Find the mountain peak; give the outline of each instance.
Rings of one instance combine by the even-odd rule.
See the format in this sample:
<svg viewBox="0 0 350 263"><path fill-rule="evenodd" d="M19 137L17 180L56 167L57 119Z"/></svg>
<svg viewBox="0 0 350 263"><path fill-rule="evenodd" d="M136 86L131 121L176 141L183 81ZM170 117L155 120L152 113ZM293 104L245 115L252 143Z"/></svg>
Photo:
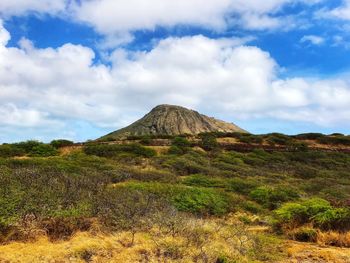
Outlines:
<svg viewBox="0 0 350 263"><path fill-rule="evenodd" d="M101 138L111 138L116 139L132 135L136 136L149 135L165 135L196 134L208 132L239 132L246 133L246 131L231 123L229 123L198 113L197 111L191 110L181 106L165 104L162 104L155 107L141 119L126 127L111 133Z"/></svg>

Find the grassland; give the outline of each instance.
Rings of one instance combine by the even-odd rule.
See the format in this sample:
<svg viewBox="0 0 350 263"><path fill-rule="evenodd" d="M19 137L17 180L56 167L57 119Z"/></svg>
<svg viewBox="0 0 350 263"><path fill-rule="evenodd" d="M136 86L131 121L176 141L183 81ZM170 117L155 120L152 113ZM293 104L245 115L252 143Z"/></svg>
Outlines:
<svg viewBox="0 0 350 263"><path fill-rule="evenodd" d="M348 137L341 135L326 136L315 134L300 135L292 137L278 134L265 135L208 134L195 137L186 136L171 138L127 138L127 140L102 143L73 144L67 141L56 141L48 145L33 141L0 146L0 251L0 262L304 262L350 262L350 155L348 151Z"/></svg>

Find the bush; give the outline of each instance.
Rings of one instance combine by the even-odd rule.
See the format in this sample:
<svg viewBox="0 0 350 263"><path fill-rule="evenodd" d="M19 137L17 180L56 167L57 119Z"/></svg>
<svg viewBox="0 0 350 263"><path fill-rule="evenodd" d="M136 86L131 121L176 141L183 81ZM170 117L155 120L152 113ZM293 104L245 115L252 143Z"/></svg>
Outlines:
<svg viewBox="0 0 350 263"><path fill-rule="evenodd" d="M177 179L176 175L172 174L172 173L160 170L152 169L143 170L130 168L124 168L117 171L117 176L114 176L114 182L119 182L127 180L132 180L130 179L146 182L158 181L159 182L171 182L173 183L177 181Z"/></svg>
<svg viewBox="0 0 350 263"><path fill-rule="evenodd" d="M224 182L222 180L215 178L211 178L207 176L199 174L195 175L194 175L187 177L183 180L183 184L191 186L206 187L222 187L224 186Z"/></svg>
<svg viewBox="0 0 350 263"><path fill-rule="evenodd" d="M152 141L150 136L146 136L142 137L142 139L140 140L140 144L145 145L151 145Z"/></svg>
<svg viewBox="0 0 350 263"><path fill-rule="evenodd" d="M117 157L123 154L124 153L130 154L134 156L139 156L143 157L148 158L152 157L156 155L156 152L152 149L144 147L139 144L134 144L112 145L106 145L100 144L102 145L88 145L84 147L84 152L89 155L95 155L97 156L110 158L113 157Z"/></svg>
<svg viewBox="0 0 350 263"><path fill-rule="evenodd" d="M0 145L0 157L8 157L23 156L27 154L31 154L35 148L40 150L40 146L44 145L43 143L38 141L30 140L31 141L22 142L11 144L6 144ZM45 147L47 146L42 146Z"/></svg>
<svg viewBox="0 0 350 263"><path fill-rule="evenodd" d="M190 150L191 143L184 137L175 137L172 141L171 146L168 152L170 154L182 155L186 153Z"/></svg>
<svg viewBox="0 0 350 263"><path fill-rule="evenodd" d="M180 175L202 174L207 174L209 163L201 154L194 152L190 152L186 154L181 156L168 156L167 160L161 165L164 167L172 170Z"/></svg>
<svg viewBox="0 0 350 263"><path fill-rule="evenodd" d="M326 210L322 213L318 213L311 219L314 221L315 225L325 230L339 229L342 230L350 229L350 209L348 208L334 208Z"/></svg>
<svg viewBox="0 0 350 263"><path fill-rule="evenodd" d="M308 227L302 227L294 230L288 235L294 240L295 240L302 242L316 242L318 233L316 229Z"/></svg>
<svg viewBox="0 0 350 263"><path fill-rule="evenodd" d="M191 145L189 141L184 137L175 137L172 141L172 145L175 146L180 147L178 148L183 148L190 147Z"/></svg>
<svg viewBox="0 0 350 263"><path fill-rule="evenodd" d="M25 151L22 149L10 144L2 144L4 145L0 145L0 157L5 157L3 158L10 157L21 156L25 155Z"/></svg>
<svg viewBox="0 0 350 263"><path fill-rule="evenodd" d="M264 186L255 189L250 192L250 196L253 200L262 205L266 208L271 209L275 209L281 205L282 203L293 200L299 197L299 196L294 190L281 188L275 188Z"/></svg>
<svg viewBox="0 0 350 263"><path fill-rule="evenodd" d="M227 195L223 192L216 191L211 189L201 188L180 188L177 193L173 198L173 203L176 208L180 211L189 212L196 214L205 215L223 215L229 211L229 199Z"/></svg>
<svg viewBox="0 0 350 263"><path fill-rule="evenodd" d="M320 138L325 136L324 134L320 133L302 133L304 134L300 134L293 136L294 138L302 140L316 140Z"/></svg>
<svg viewBox="0 0 350 263"><path fill-rule="evenodd" d="M168 150L168 154L175 155L181 155L185 154L188 150L188 149L181 148L177 146L173 146L175 145L171 146L170 147Z"/></svg>
<svg viewBox="0 0 350 263"><path fill-rule="evenodd" d="M288 150L293 151L308 151L309 148L307 144L303 142L293 141L293 140L287 143L288 149Z"/></svg>
<svg viewBox="0 0 350 263"><path fill-rule="evenodd" d="M298 202L288 203L285 204L275 211L275 215L278 223L281 227L285 226L290 227L302 226L300 225L311 223L320 228L329 230L332 229L341 229L343 230L350 229L350 208L335 208L331 206L329 202L323 199L317 198L312 198L314 199L309 199Z"/></svg>
<svg viewBox="0 0 350 263"><path fill-rule="evenodd" d="M290 202L283 205L275 211L275 215L279 223L285 224L296 225L301 225L309 222L313 216L317 215L318 213L322 213L326 211L332 207L329 202L325 200L318 198L312 198L314 199L309 199L298 202Z"/></svg>
<svg viewBox="0 0 350 263"><path fill-rule="evenodd" d="M252 190L258 186L258 183L250 180L238 178L233 178L229 180L228 180L226 185L226 189L230 191L236 192L242 194L249 194Z"/></svg>
<svg viewBox="0 0 350 263"><path fill-rule="evenodd" d="M198 187L192 187L177 185L154 183L129 183L122 186L133 191L144 191L155 195L163 200L163 202L167 202L180 211L193 213L199 215L222 215L231 211L233 211L238 202L234 198L234 197L220 190Z"/></svg>
<svg viewBox="0 0 350 263"><path fill-rule="evenodd" d="M50 145L57 149L64 147L66 147L74 145L74 142L67 140L62 139L58 140L55 140L51 141Z"/></svg>
<svg viewBox="0 0 350 263"><path fill-rule="evenodd" d="M339 145L345 145L349 146L350 144L350 138L349 136L339 135L333 135L331 136L326 136L318 138L317 141L318 142L322 144Z"/></svg>
<svg viewBox="0 0 350 263"><path fill-rule="evenodd" d="M34 140L28 140L30 141L16 143L14 144L13 145L20 149L21 149L26 153L30 153L33 149L33 148L41 145L44 143Z"/></svg>
<svg viewBox="0 0 350 263"><path fill-rule="evenodd" d="M271 144L272 145L276 145L274 144L281 145L287 145L292 139L292 138L286 135L277 133L274 133L266 135L267 137L267 142Z"/></svg>
<svg viewBox="0 0 350 263"><path fill-rule="evenodd" d="M242 135L239 139L239 141L243 143L254 144L260 144L264 141L263 140L262 136L249 134L246 134Z"/></svg>
<svg viewBox="0 0 350 263"><path fill-rule="evenodd" d="M48 144L40 144L40 145L33 147L31 151L30 152L30 156L39 157L43 157L56 156L58 153L58 151L52 146Z"/></svg>
<svg viewBox="0 0 350 263"><path fill-rule="evenodd" d="M204 150L208 151L212 151L216 149L218 149L219 146L215 136L211 135L204 135L202 136L201 137L201 146Z"/></svg>
<svg viewBox="0 0 350 263"><path fill-rule="evenodd" d="M244 201L241 205L242 208L247 211L252 213L257 214L263 211L262 207L256 203L252 201Z"/></svg>

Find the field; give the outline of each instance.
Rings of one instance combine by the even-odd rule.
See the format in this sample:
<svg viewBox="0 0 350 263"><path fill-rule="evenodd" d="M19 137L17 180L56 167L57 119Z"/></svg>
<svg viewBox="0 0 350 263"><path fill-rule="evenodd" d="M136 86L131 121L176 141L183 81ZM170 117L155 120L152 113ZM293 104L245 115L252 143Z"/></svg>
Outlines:
<svg viewBox="0 0 350 263"><path fill-rule="evenodd" d="M0 262L340 262L350 262L350 160L348 136L338 134L327 136L316 134L306 134L292 137L279 134L262 135L204 134L199 136L126 138L120 141L92 142L77 144L60 140L47 144L31 141L15 144L0 145Z"/></svg>

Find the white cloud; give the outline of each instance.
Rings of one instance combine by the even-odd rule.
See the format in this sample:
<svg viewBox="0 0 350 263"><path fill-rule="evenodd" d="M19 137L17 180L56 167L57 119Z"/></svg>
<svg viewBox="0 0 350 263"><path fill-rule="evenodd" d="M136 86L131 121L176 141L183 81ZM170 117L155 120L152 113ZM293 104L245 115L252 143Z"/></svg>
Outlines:
<svg viewBox="0 0 350 263"><path fill-rule="evenodd" d="M55 49L50 48L38 49L28 40L22 39L20 48L11 48L5 46L9 38L8 32L0 26L0 125L7 127L21 126L47 130L53 122L68 126L71 121L79 121L88 122L101 127L119 127L126 124L157 104L166 103L183 105L208 113L217 113L229 120L246 117L269 117L328 125L350 121L349 107L350 103L350 84L346 76L333 79L311 79L299 78L283 79L279 78L279 66L269 54L256 47L248 46L240 39L211 39L201 36L163 39L149 51L134 52L118 48L110 57L111 66L93 64L94 52L89 48L78 45L67 44ZM56 131L58 125L52 125L52 129Z"/></svg>
<svg viewBox="0 0 350 263"><path fill-rule="evenodd" d="M5 17L9 17L15 15L22 15L31 12L39 14L44 13L51 14L55 14L59 12L64 11L69 0L0 0L0 16Z"/></svg>
<svg viewBox="0 0 350 263"><path fill-rule="evenodd" d="M281 29L285 30L294 27L298 24L292 16L279 15L278 13L284 6L299 3L310 5L320 2L321 0L308 1L304 0L268 0L264 1L256 0L206 0L204 5L202 0L179 0L175 1L153 0L131 0L127 1L117 0L91 0L71 5L70 11L72 12L74 19L90 24L99 32L105 35L109 36L109 43L111 38L116 40L115 36L121 36L123 40L129 31L143 29L154 30L157 26L172 27L178 25L185 25L198 26L215 30L223 30L232 25L238 25L242 28L252 30Z"/></svg>
<svg viewBox="0 0 350 263"><path fill-rule="evenodd" d="M0 19L0 48L4 48L6 46L8 42L11 38L10 34L9 33L4 27L2 22Z"/></svg>
<svg viewBox="0 0 350 263"><path fill-rule="evenodd" d="M179 0L175 1L153 0L54 0L0 0L0 18L8 18L15 15L25 15L29 13L57 15L81 23L85 23L91 26L99 33L106 37L100 44L100 48L112 48L133 40L132 31L137 30L154 30L157 26L172 27L179 25L185 25L196 26L218 31L222 31L236 24L241 28L251 30L275 30L279 29L286 30L297 27L301 27L298 16L288 15L279 13L285 6L300 3L307 5L312 5L323 0L267 0L263 1L257 0L206 0L204 4L202 0Z"/></svg>
<svg viewBox="0 0 350 263"><path fill-rule="evenodd" d="M309 43L313 45L317 45L318 46L324 44L325 40L326 39L320 36L312 35L306 35L304 36L300 39L301 44L302 43Z"/></svg>
<svg viewBox="0 0 350 263"><path fill-rule="evenodd" d="M342 5L338 7L331 10L324 10L321 12L321 16L331 17L339 19L348 20L350 20L350 0L344 0Z"/></svg>

